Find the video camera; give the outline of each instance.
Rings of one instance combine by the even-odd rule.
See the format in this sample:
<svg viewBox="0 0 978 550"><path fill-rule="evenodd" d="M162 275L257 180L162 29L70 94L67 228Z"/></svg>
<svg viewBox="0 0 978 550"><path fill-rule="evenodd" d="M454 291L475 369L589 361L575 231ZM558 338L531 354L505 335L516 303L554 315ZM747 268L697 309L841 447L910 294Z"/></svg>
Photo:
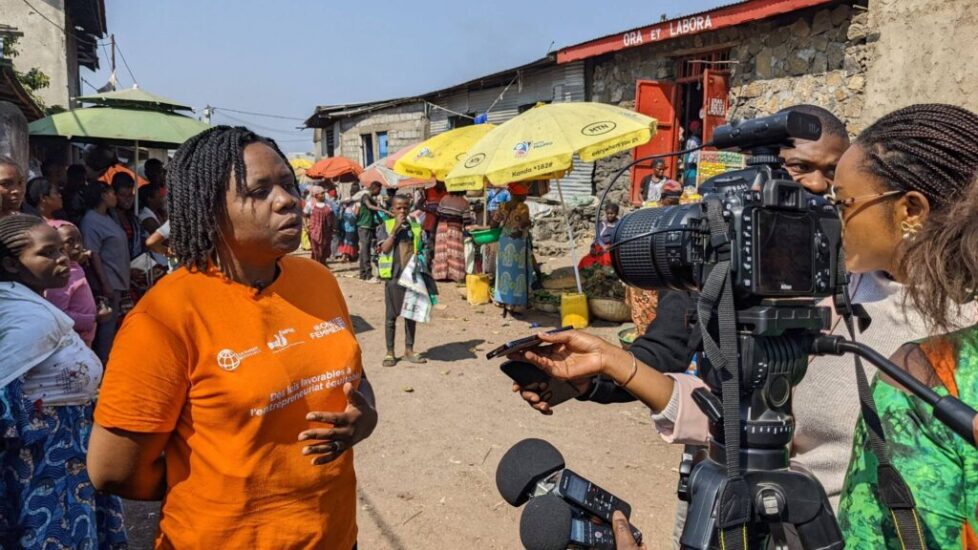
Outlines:
<svg viewBox="0 0 978 550"><path fill-rule="evenodd" d="M681 543L684 548L710 549L740 526L749 526L750 547L757 547L780 524L793 524L806 548L841 548L841 535L824 491L812 475L789 470L789 448L795 425L791 410L792 388L804 377L812 344L829 325L831 310L817 305L819 299L835 294L843 282L839 271L842 224L835 207L793 181L783 167L778 151L795 139L818 140L822 132L818 118L798 112L786 112L716 129L712 146L739 149L749 154L746 168L713 177L701 185L702 203L638 210L623 217L616 228L611 252L613 268L625 284L643 288L699 292L694 328L703 334L704 350L699 362L701 375L711 390L697 390L692 397L710 419L711 440L707 457L700 457L687 480L681 480L680 498L691 503Z"/></svg>
<svg viewBox="0 0 978 550"><path fill-rule="evenodd" d="M841 240L841 220L832 205L795 183L781 166L778 149L795 138L817 140L822 132L817 117L795 112L788 112L716 129L714 141L715 146L745 148L750 154L747 168L722 174L705 182L700 191L704 198L702 203L638 210L623 217L616 228L612 253L613 266L624 283L641 288L699 291L719 257L729 254L732 277L739 306L767 298L812 298L830 296L837 286L838 247ZM721 205L727 240L712 239L707 207L714 200Z"/></svg>

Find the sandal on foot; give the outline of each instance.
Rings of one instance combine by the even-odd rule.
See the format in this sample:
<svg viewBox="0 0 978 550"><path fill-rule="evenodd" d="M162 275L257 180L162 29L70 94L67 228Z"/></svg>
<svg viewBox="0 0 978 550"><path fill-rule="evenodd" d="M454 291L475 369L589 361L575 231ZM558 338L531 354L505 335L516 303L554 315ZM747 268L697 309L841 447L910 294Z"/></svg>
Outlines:
<svg viewBox="0 0 978 550"><path fill-rule="evenodd" d="M395 367L397 360L393 354L387 354L384 359L382 365L384 367Z"/></svg>
<svg viewBox="0 0 978 550"><path fill-rule="evenodd" d="M402 358L406 361L413 364L426 364L427 360L419 353L411 353L413 354L406 355Z"/></svg>

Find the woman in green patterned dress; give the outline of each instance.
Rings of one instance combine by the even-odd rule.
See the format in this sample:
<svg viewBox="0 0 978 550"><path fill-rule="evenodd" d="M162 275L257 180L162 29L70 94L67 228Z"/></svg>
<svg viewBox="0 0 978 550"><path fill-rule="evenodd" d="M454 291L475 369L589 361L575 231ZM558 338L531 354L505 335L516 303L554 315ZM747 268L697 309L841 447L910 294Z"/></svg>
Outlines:
<svg viewBox="0 0 978 550"><path fill-rule="evenodd" d="M949 105L915 105L890 113L865 130L839 162L832 193L844 220L847 267L850 272L883 271L905 286L909 304L943 334L903 346L891 359L941 394L952 394L973 406L978 404L978 320L961 308L975 300L978 280L978 115ZM926 548L978 548L976 509L978 505L978 451L934 418L932 409L881 373L871 387L893 463L912 491ZM890 513L878 498L877 459L868 446L866 424L860 419L838 517L849 548L903 548ZM968 327L951 332L961 321Z"/></svg>

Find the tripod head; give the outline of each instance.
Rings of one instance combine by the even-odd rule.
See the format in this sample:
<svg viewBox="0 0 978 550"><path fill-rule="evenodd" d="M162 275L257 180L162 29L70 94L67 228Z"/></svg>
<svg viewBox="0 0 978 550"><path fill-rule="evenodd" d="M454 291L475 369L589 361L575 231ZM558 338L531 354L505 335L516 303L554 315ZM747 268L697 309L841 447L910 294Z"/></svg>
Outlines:
<svg viewBox="0 0 978 550"><path fill-rule="evenodd" d="M829 327L831 312L827 307L816 306L811 299L764 299L757 305L738 310L736 314L738 333L740 392L738 397L741 423L741 462L747 470L769 470L788 467L788 447L793 436L795 424L791 408L792 388L800 382L806 373L813 340ZM711 438L711 457L721 463L725 462L725 444L722 403L724 371L715 368L709 357L704 356L700 362L703 379L712 391L700 390L694 393L694 399L710 420Z"/></svg>

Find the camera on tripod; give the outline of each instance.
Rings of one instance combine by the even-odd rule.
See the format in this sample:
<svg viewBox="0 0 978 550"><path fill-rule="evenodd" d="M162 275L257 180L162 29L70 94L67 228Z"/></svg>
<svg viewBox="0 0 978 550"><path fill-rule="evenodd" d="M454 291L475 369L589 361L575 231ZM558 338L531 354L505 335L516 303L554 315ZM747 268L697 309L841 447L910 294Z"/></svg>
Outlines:
<svg viewBox="0 0 978 550"><path fill-rule="evenodd" d="M780 147L795 138L817 140L822 132L819 120L811 115L789 112L716 129L714 144L745 149L749 154L747 168L722 174L704 182L700 192L704 197L703 203L639 210L623 217L616 229L612 257L615 270L626 284L646 289L699 290L723 249L729 249L731 269L738 303L746 303L765 298L820 297L831 295L837 284L838 247L841 239L841 222L834 208L823 198L809 193L783 170L778 153ZM715 243L710 235L707 206L712 199L721 202L729 242Z"/></svg>
<svg viewBox="0 0 978 550"><path fill-rule="evenodd" d="M805 548L842 548L841 535L822 487L812 475L789 470L789 447L795 426L791 411L791 391L804 378L813 341L829 327L830 309L816 305L819 299L835 294L843 283L839 271L842 223L833 205L794 182L783 168L778 151L795 139L818 140L822 126L815 116L789 111L716 129L712 146L739 149L748 154L747 167L711 178L701 185L702 203L634 211L623 217L616 228L611 254L613 267L624 283L644 289L668 289L700 293L694 319L707 347L699 362L702 377L712 391L698 390L692 397L710 419L711 439L708 454L693 467L683 499L691 502L681 543L684 548L711 548L718 545L718 533L738 522L749 533L750 547L756 547L783 524L793 524ZM738 499L721 503L728 488L740 487ZM730 502L736 502L735 513L730 515Z"/></svg>

